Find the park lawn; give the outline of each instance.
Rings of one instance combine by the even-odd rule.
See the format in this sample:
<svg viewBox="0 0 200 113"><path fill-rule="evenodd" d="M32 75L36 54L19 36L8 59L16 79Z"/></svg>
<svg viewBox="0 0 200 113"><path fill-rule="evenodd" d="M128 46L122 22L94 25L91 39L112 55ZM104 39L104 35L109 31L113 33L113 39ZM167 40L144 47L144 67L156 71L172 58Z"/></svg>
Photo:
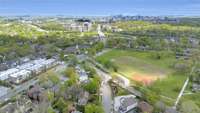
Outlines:
<svg viewBox="0 0 200 113"><path fill-rule="evenodd" d="M192 86L193 82L191 81L190 81L185 91L184 90L184 94L181 99L180 102L191 101L192 101L197 105L200 107L200 101L199 100L200 96L200 92L192 92Z"/></svg>
<svg viewBox="0 0 200 113"><path fill-rule="evenodd" d="M176 60L174 56L173 57L172 53L169 53L169 57L167 57L161 60L154 59L152 58L153 52L142 51L126 50L119 50L115 49L102 55L96 58L96 60L103 64L108 61L112 59L114 59L125 56L136 58L137 58L144 61L145 62L153 65L157 65L158 66L166 69L170 69L171 64Z"/></svg>
<svg viewBox="0 0 200 113"><path fill-rule="evenodd" d="M135 75L142 76L148 76L149 79L153 78L154 82L151 85L143 87L145 88L152 91L157 92L163 97L160 99L169 105L173 105L187 77L187 76L174 73L172 66L176 60L172 53L171 53L166 57L164 57L159 60L152 57L153 53L154 52L146 52L148 51L142 52L130 50L119 50L115 49L102 55L96 58L97 61L103 64L109 60L115 63L118 67L118 73L120 73L129 79L135 81L132 79ZM154 77L159 77L155 79L154 78ZM113 73L112 70L111 73Z"/></svg>
<svg viewBox="0 0 200 113"><path fill-rule="evenodd" d="M199 100L200 96L200 92L196 93L195 93L187 95L183 95L181 99L181 102L188 101L192 101L197 105L200 107L200 101Z"/></svg>
<svg viewBox="0 0 200 113"><path fill-rule="evenodd" d="M177 75L171 75L167 76L165 79L159 80L157 80L157 81L153 83L153 85L146 87L149 89L160 94L160 95L168 97L175 100L177 98L180 91L184 83L187 78L187 76Z"/></svg>
<svg viewBox="0 0 200 113"><path fill-rule="evenodd" d="M116 49L102 55L102 56L97 57L97 61L103 64L104 64L109 61L112 61L118 68L118 72L123 75L130 79L132 79L136 81L143 82L151 83L151 81L154 81L160 78L162 78L164 77L173 71L171 68L170 68L173 63L175 59L172 55L173 54L169 53L168 57L164 57L162 60L158 60L154 58L153 59L153 54L155 54L155 52L143 52L128 50L116 50Z"/></svg>

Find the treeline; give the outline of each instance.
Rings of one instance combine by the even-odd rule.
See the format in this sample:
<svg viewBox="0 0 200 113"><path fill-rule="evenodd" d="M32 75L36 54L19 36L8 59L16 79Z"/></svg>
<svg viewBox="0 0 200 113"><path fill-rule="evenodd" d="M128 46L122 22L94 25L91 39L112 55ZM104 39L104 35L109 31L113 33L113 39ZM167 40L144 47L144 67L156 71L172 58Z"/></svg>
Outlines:
<svg viewBox="0 0 200 113"><path fill-rule="evenodd" d="M141 50L170 50L180 52L187 48L191 48L193 45L190 43L188 38L184 37L178 39L178 42L174 41L175 42L162 38L144 37L132 37L128 38L122 37L116 37L110 36L107 41L106 47L107 46L109 48L116 48L125 49L129 48Z"/></svg>
<svg viewBox="0 0 200 113"><path fill-rule="evenodd" d="M123 29L121 30L124 30L119 33L132 35L139 36L146 36L163 37L169 37L167 36L174 37L191 37L198 38L200 35L200 28L197 26L189 26L177 24L176 25L164 24L155 24L150 22L138 21L129 21L125 22L118 22L113 24L113 26L118 26L116 27Z"/></svg>
<svg viewBox="0 0 200 113"><path fill-rule="evenodd" d="M30 39L26 37L16 36L4 35L0 35L0 62L2 62L10 60L17 59L22 57L31 55L36 56L43 56L50 57L55 55L59 53L66 48L71 46L75 46L76 44L83 45L90 45L90 39L89 37L85 37L67 38L63 38L59 33L57 34L42 36L41 36L37 38L30 38ZM98 51L98 46L97 49Z"/></svg>

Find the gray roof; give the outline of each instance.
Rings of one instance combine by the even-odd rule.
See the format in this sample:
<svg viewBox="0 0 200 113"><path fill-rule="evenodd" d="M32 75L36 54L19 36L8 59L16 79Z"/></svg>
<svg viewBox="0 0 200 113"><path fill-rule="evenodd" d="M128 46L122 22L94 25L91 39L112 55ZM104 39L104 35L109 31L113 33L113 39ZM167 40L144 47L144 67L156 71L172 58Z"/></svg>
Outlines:
<svg viewBox="0 0 200 113"><path fill-rule="evenodd" d="M7 94L7 92L9 89L9 88L1 86L0 87L0 97L1 97Z"/></svg>
<svg viewBox="0 0 200 113"><path fill-rule="evenodd" d="M119 109L123 110L121 111L125 110L126 111L128 107L138 102L137 101L137 100L131 97L127 97L129 98L122 98L120 99L121 103L121 105Z"/></svg>

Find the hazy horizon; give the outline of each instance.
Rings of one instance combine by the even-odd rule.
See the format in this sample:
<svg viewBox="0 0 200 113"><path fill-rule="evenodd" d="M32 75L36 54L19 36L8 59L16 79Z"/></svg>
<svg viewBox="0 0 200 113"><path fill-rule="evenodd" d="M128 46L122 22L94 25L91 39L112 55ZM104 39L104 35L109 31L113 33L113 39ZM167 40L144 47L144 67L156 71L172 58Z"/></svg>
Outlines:
<svg viewBox="0 0 200 113"><path fill-rule="evenodd" d="M24 15L39 16L53 16L57 15L74 16L106 16L122 14L125 15L135 15L156 16L200 16L200 1L198 0L147 0L112 0L85 0L83 1L77 0L26 0L0 0L0 16Z"/></svg>

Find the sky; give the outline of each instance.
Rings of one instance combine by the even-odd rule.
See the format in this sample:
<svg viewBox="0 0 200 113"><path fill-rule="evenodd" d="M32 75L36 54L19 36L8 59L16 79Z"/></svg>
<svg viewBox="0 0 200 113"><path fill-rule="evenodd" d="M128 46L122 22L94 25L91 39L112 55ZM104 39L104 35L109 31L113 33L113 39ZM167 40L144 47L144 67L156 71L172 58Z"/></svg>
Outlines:
<svg viewBox="0 0 200 113"><path fill-rule="evenodd" d="M164 16L168 15L189 16L200 16L200 0L0 0L0 16L9 15L57 15L78 16L96 16L115 15L119 14L128 15L139 15Z"/></svg>

